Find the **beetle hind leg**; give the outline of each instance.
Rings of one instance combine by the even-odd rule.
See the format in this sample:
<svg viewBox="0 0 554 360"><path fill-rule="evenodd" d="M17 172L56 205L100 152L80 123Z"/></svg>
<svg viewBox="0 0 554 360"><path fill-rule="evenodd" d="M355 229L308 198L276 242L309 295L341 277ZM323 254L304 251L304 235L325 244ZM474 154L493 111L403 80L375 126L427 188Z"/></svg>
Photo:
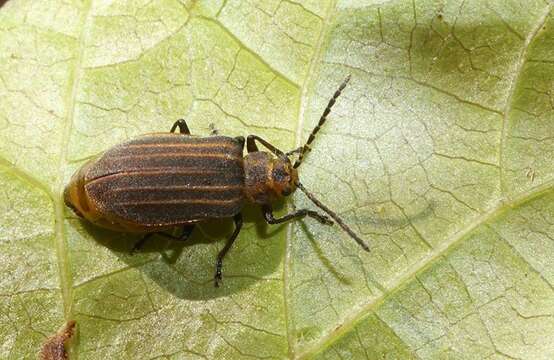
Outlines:
<svg viewBox="0 0 554 360"><path fill-rule="evenodd" d="M162 232L156 232L147 234L136 242L131 251L131 254L133 254L142 248L148 239L155 235L157 235L171 239L177 241L184 241L188 240L194 229L194 225L184 225L182 232L179 236L175 236Z"/></svg>
<svg viewBox="0 0 554 360"><path fill-rule="evenodd" d="M222 279L222 272L223 260L225 256L228 252L232 246L238 235L241 229L243 223L242 214L240 213L234 216L235 227L234 231L227 241L223 249L219 253L217 257L216 264L216 270L214 278L214 286L218 288Z"/></svg>

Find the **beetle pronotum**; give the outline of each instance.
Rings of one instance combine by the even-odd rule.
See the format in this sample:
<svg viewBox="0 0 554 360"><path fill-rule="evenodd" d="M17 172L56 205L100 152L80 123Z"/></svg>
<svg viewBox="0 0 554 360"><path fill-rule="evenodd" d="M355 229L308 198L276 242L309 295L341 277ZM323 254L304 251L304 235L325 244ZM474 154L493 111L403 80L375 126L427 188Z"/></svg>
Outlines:
<svg viewBox="0 0 554 360"><path fill-rule="evenodd" d="M222 277L222 261L240 232L242 224L241 210L246 201L261 206L264 218L270 224L278 224L294 219L309 216L326 225L332 225L334 219L364 250L369 251L369 247L332 211L315 198L300 182L297 171L322 125L324 124L331 109L350 79L348 76L334 94L305 144L298 149L285 153L256 135L249 135L246 140L247 155L243 158L244 137L211 136L205 137L192 136L185 121L181 119L174 123L169 133L148 134L115 146L105 152L99 159L88 162L74 174L64 193L65 203L79 216L99 226L118 231L142 233L147 233L134 247L139 248L151 235L182 226L181 236L164 235L182 241L190 236L196 223L211 218L234 217L235 229L217 256L214 280L217 288ZM308 209L300 209L279 218L274 217L271 204L279 198L289 195L299 188L314 204L325 212L327 216ZM270 151L259 151L257 143ZM292 164L291 159L296 153L298 158Z"/></svg>

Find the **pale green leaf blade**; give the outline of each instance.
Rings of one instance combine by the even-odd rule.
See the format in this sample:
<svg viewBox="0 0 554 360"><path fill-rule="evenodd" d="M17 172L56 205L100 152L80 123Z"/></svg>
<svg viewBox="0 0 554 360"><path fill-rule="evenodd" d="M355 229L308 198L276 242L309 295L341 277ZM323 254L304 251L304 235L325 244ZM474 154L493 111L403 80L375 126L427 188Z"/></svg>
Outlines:
<svg viewBox="0 0 554 360"><path fill-rule="evenodd" d="M347 358L364 352L371 354L368 358L397 358L391 354L400 353L408 346L414 357L427 359L510 358L548 359L554 355L554 344L552 340L554 308L554 289L552 285L552 263L541 262L540 254L552 249L552 237L554 213L554 194L550 191L526 202L509 211L497 213L461 240L459 244L448 250L429 267L416 274L414 278L401 286L386 298L384 302L374 307L337 341L317 356L324 359ZM362 338L361 334L374 334ZM371 342L372 336L379 338Z"/></svg>
<svg viewBox="0 0 554 360"><path fill-rule="evenodd" d="M3 256L2 358L35 357L41 342L67 319L76 318L80 333L71 350L81 358L352 358L549 358L552 354L551 299L552 168L553 134L552 4L547 1L319 1L98 1L12 0L0 10L0 131L0 158L3 207L0 222ZM308 220L281 227L266 227L256 208L246 208L246 226L225 264L225 287L212 288L213 261L231 228L229 223L212 222L202 225L185 247L158 239L134 257L128 253L137 237L100 230L75 218L64 206L60 193L73 170L115 143L143 133L167 130L177 118L185 117L194 134L207 135L213 127L230 136L258 134L285 150L301 145L339 83L350 73L353 77L301 168L302 181L325 203L332 206L373 248L368 255L336 227L330 229ZM294 196L295 207L312 206L300 194Z"/></svg>

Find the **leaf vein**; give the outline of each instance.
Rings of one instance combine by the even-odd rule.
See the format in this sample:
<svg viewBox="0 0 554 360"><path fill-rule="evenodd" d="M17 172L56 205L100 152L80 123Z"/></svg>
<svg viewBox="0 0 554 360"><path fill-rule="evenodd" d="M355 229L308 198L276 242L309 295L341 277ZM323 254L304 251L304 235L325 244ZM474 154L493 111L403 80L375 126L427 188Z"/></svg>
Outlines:
<svg viewBox="0 0 554 360"><path fill-rule="evenodd" d="M530 45L544 25L552 9L553 3L546 6L544 13L539 17L534 27L525 40L519 56L515 66L514 76L510 85L506 102L503 112L502 125L502 130L500 134L499 149L500 184L502 194L509 199L508 190L505 177L505 154L506 140L508 136L508 131L510 116L513 106L512 102L516 91L519 79L522 74L526 60L527 52Z"/></svg>

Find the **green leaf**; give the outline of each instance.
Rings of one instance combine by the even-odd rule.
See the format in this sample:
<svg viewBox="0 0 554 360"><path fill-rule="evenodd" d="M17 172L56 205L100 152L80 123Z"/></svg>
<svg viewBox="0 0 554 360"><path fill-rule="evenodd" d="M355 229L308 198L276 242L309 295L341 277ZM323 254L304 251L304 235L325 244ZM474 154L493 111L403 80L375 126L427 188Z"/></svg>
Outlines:
<svg viewBox="0 0 554 360"><path fill-rule="evenodd" d="M408 1L339 0L335 1L198 0L114 1L10 0L0 10L0 282L0 358L35 358L42 342L67 320L76 319L79 329L71 350L80 359L220 358L417 359L549 359L554 357L554 40L553 2L547 0L469 1L440 0ZM223 288L213 289L214 258L231 230L230 221L203 223L188 244L175 244L156 237L134 257L128 252L138 237L101 230L76 218L63 204L61 192L74 170L112 145L140 134L168 130L175 120L184 116L194 134L209 135L211 123L221 134L237 135L258 134L286 151L302 144L334 91L349 73L353 76L300 170L303 183L368 241L373 251L365 253L338 227L329 228L308 219L281 226L266 226L256 207L245 208L245 226L225 263ZM300 193L281 205L280 213L311 205Z"/></svg>

